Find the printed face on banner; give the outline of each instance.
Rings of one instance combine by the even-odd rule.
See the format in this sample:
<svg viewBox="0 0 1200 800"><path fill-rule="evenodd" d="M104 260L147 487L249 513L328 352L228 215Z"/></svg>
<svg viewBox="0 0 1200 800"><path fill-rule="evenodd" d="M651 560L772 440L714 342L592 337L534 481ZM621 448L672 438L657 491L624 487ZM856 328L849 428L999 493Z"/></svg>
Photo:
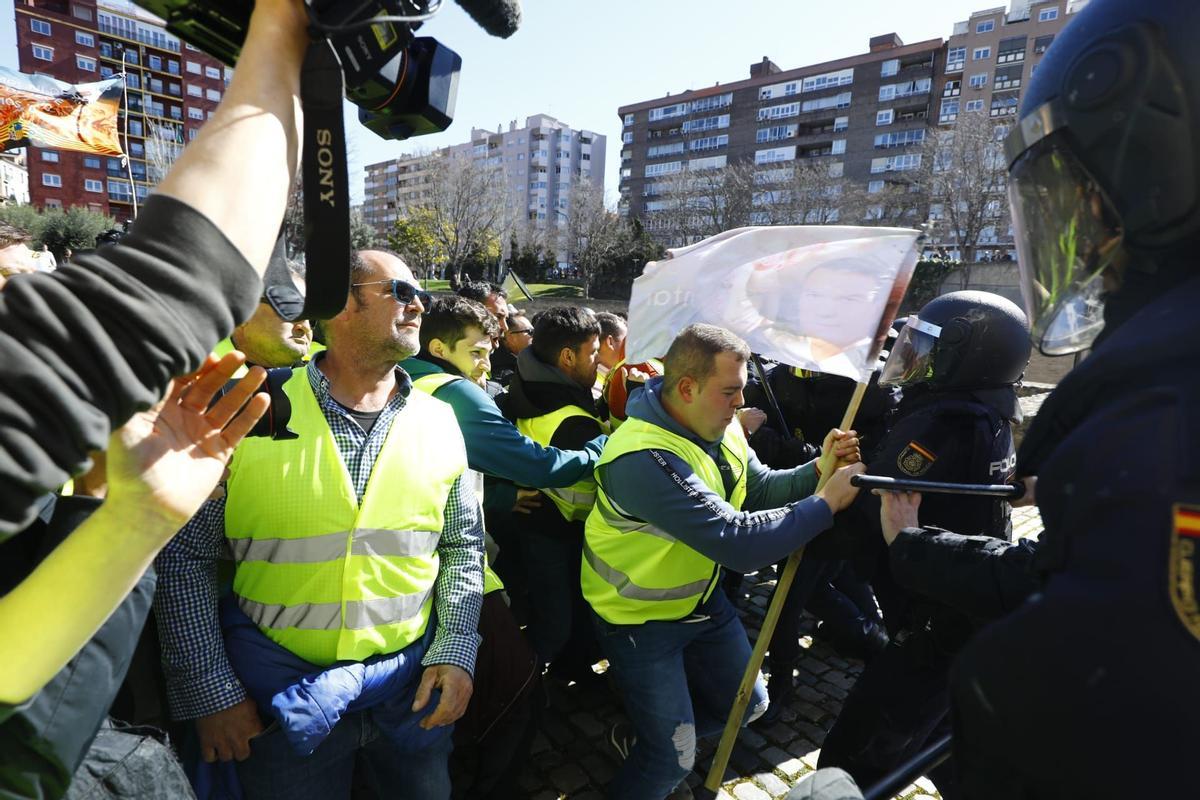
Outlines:
<svg viewBox="0 0 1200 800"><path fill-rule="evenodd" d="M118 136L117 122L122 91L120 78L85 84L72 85L43 76L28 76L0 68L0 150L31 145L47 148L79 151L117 156L123 155Z"/></svg>
<svg viewBox="0 0 1200 800"><path fill-rule="evenodd" d="M789 228L750 228L729 232L673 253L670 259L654 263L635 283L630 312L629 336L635 346L631 358L662 354L678 330L695 321L725 327L745 339L753 351L794 366L860 379L870 373L876 343L886 328L883 317L894 313L915 264L915 231L872 229L831 226L805 226Z"/></svg>

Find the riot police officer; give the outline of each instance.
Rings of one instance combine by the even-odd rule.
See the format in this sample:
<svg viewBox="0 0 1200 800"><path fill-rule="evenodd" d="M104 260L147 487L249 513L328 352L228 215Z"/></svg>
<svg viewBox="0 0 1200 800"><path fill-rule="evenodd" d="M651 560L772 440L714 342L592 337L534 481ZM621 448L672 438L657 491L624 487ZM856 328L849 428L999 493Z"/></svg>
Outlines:
<svg viewBox="0 0 1200 800"><path fill-rule="evenodd" d="M1016 472L1033 486L1045 529L1037 544L1001 545L915 525L927 516L920 495L886 496L882 510L884 531L898 546L927 559L926 591L1002 617L981 631L958 657L952 678L954 754L963 793L968 799L1195 797L1195 754L1200 748L1200 639L1195 562L1200 500L1197 420L1200 416L1200 278L1196 261L1200 242L1200 47L1200 5L1190 0L1093 0L1059 35L1029 84L1018 125L1006 143L1019 262L1035 340L1047 355L1093 349L1088 358L1067 375L1043 405L1021 445ZM947 565L974 580L937 581L933 572Z"/></svg>
<svg viewBox="0 0 1200 800"><path fill-rule="evenodd" d="M1015 304L996 294L964 290L937 297L906 321L884 367L879 383L904 388L895 423L867 464L870 475L970 483L1003 483L1011 477L1016 461L1010 424L1020 417L1015 385L1028 363L1031 347L1026 317ZM950 662L976 628L976 621L959 609L910 594L903 581L905 565L888 556L879 528L879 498L862 494L854 507L859 519L841 520L853 524L866 552L878 560L872 579L893 642L868 664L850 694L822 749L821 766L842 766L862 784L873 782L922 748L931 735L949 726L947 688ZM997 539L1010 538L1009 505L1003 500L976 496L930 495L924 516L942 526ZM945 770L933 776L945 798L953 794L953 782Z"/></svg>

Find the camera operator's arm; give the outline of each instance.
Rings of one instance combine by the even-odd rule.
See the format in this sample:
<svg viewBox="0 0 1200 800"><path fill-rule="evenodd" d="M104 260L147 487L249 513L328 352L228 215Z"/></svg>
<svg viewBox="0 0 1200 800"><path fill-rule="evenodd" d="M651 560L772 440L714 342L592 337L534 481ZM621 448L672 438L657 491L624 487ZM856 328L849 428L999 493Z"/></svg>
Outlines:
<svg viewBox="0 0 1200 800"><path fill-rule="evenodd" d="M160 408L138 414L112 435L108 463L109 491L107 500L18 586L0 599L0 641L8 657L0 660L0 704L22 703L47 683L94 634L140 578L160 548L202 504L217 483L234 448L264 412L269 402L263 394L249 399L265 374L256 368L210 410L209 402L242 363L241 354L229 354L218 363L210 359L198 376L178 380Z"/></svg>
<svg viewBox="0 0 1200 800"><path fill-rule="evenodd" d="M131 232L116 244L80 256L53 273L22 275L8 281L0 295L0 353L4 354L5 381L0 394L0 538L23 529L31 521L35 499L88 468L87 453L105 448L112 428L159 401L172 377L196 369L210 349L253 311L263 292L259 279L277 235L298 150L296 107L300 68L306 41L301 0L264 0L257 5L240 67L222 104L143 209Z"/></svg>

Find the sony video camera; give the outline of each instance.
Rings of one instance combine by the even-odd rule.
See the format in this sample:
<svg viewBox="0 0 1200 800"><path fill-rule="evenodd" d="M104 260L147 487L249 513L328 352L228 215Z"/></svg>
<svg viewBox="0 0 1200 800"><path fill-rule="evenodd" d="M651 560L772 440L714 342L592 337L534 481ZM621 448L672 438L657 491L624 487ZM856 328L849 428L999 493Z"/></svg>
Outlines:
<svg viewBox="0 0 1200 800"><path fill-rule="evenodd" d="M338 57L345 80L347 98L358 106L361 123L381 137L397 139L443 131L452 123L461 57L431 37L414 37L414 30L441 5L440 0L306 0L312 31L319 38L328 39ZM163 19L169 31L229 65L235 65L248 28L252 5L244 0L134 0L138 4Z"/></svg>

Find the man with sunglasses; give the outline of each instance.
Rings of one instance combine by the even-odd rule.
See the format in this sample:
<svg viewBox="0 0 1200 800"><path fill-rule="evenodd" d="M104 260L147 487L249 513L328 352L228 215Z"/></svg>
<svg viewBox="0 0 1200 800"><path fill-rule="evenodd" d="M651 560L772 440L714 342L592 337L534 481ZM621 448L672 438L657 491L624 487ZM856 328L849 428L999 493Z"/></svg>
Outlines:
<svg viewBox="0 0 1200 800"><path fill-rule="evenodd" d="M225 498L209 502L159 557L160 587L156 600L171 710L176 719L196 719L202 757L207 761L236 759L241 786L249 798L322 798L349 793L356 757L367 760L377 793L404 785L407 797L448 797L449 726L464 712L471 692L483 582L483 532L461 434L450 408L413 388L410 377L395 365L418 351L421 317L429 297L415 287L412 274L399 258L383 251L363 251L352 266L352 292L345 310L324 324L329 348L283 384L291 404L294 440L249 439L233 457ZM232 594L216 604L215 563L223 545L232 552L236 567Z"/></svg>
<svg viewBox="0 0 1200 800"><path fill-rule="evenodd" d="M520 352L532 344L533 325L523 313L510 313L507 318L505 330L499 339L498 343L491 356L491 378L506 388L517 369L517 358Z"/></svg>

